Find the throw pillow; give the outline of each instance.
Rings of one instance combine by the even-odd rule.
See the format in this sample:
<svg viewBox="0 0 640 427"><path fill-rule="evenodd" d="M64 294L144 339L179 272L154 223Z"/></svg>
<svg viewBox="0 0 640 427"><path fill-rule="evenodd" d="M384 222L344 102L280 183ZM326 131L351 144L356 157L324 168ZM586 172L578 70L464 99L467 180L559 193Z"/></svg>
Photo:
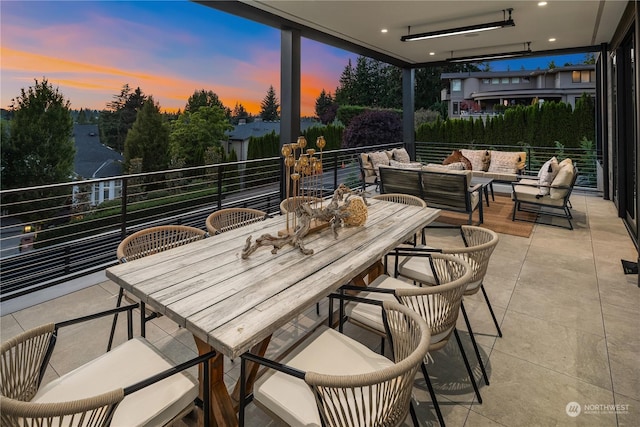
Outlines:
<svg viewBox="0 0 640 427"><path fill-rule="evenodd" d="M389 165L390 167L404 169L420 169L423 165L419 162L403 162L394 160L390 160Z"/></svg>
<svg viewBox="0 0 640 427"><path fill-rule="evenodd" d="M560 168L557 161L557 157L552 157L542 166L538 173L538 184L541 185L547 186L551 185ZM539 191L538 196L544 196L550 194L550 190L549 187L540 187Z"/></svg>
<svg viewBox="0 0 640 427"><path fill-rule="evenodd" d="M373 167L373 165L369 159L369 153L361 153L360 156L361 156L361 160L364 171L366 177L373 176L375 173Z"/></svg>
<svg viewBox="0 0 640 427"><path fill-rule="evenodd" d="M376 175L379 179L379 165L388 166L390 161L389 157L386 152L382 151L374 152L369 153L369 159L373 166Z"/></svg>
<svg viewBox="0 0 640 427"><path fill-rule="evenodd" d="M411 160L409 155L406 149L404 148L398 148L393 150L393 156L392 160L399 161L397 162L409 163Z"/></svg>
<svg viewBox="0 0 640 427"><path fill-rule="evenodd" d="M496 151L491 151L491 161L487 172L503 173L510 174L516 174L518 171L518 165L521 160L520 153L516 152Z"/></svg>
<svg viewBox="0 0 640 427"><path fill-rule="evenodd" d="M566 163L564 166L560 167L558 172L556 176L551 183L552 187L550 190L550 198L555 200L564 198L569 190L565 188L553 188L559 186L570 186L574 176L574 169L572 164Z"/></svg>
<svg viewBox="0 0 640 427"><path fill-rule="evenodd" d="M487 171L489 167L491 159L490 152L487 150L471 150L463 149L459 151L461 151L462 155L470 161L472 166L472 170L481 171Z"/></svg>
<svg viewBox="0 0 640 427"><path fill-rule="evenodd" d="M468 170L472 170L472 165L470 161L464 156L462 154L460 150L453 150L452 154L443 161L443 165L447 165L451 163L461 162L465 165L465 169Z"/></svg>
<svg viewBox="0 0 640 427"><path fill-rule="evenodd" d="M561 168L568 164L568 165L572 165L572 159L570 158L566 158L559 163L559 167Z"/></svg>

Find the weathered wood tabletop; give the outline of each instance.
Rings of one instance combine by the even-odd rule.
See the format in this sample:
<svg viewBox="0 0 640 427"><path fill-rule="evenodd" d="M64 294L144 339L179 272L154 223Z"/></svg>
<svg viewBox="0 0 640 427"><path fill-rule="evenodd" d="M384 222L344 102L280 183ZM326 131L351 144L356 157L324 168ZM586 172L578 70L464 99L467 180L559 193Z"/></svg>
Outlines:
<svg viewBox="0 0 640 427"><path fill-rule="evenodd" d="M299 250L287 245L273 255L269 247L260 248L246 259L241 259L240 253L249 235L255 239L266 233L274 235L285 226L285 216L278 216L129 263L125 263L107 269L106 276L158 311L192 332L194 336L231 358L237 357L267 337L307 308L348 282L391 250L437 217L440 211L436 209L417 207L377 200L370 200L368 219L364 226L339 228L337 239L329 228L309 235L305 239L305 247L315 250L312 255L303 255Z"/></svg>

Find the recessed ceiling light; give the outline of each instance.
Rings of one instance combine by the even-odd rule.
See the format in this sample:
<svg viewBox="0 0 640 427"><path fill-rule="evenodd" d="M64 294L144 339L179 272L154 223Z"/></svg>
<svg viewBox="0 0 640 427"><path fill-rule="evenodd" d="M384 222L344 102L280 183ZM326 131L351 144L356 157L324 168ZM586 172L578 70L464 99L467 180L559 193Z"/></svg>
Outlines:
<svg viewBox="0 0 640 427"><path fill-rule="evenodd" d="M435 52L429 52L430 57L431 56L435 55Z"/></svg>
<svg viewBox="0 0 640 427"><path fill-rule="evenodd" d="M551 42L555 42L556 40L556 38L549 38L548 41Z"/></svg>
<svg viewBox="0 0 640 427"><path fill-rule="evenodd" d="M545 1L540 1L539 3L538 1L538 6L546 6L547 4L547 2Z"/></svg>
<svg viewBox="0 0 640 427"><path fill-rule="evenodd" d="M381 30L382 33L387 33L388 31L388 29L384 28L382 29Z"/></svg>

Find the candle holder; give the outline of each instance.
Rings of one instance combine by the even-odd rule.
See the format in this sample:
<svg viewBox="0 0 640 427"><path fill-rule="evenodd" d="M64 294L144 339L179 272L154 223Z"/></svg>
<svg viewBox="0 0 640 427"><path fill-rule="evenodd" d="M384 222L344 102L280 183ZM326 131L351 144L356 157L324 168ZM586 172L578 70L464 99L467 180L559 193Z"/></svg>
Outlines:
<svg viewBox="0 0 640 427"><path fill-rule="evenodd" d="M323 167L322 160L322 152L327 143L322 135L317 138L316 145L319 150L307 148L307 141L304 136L300 136L295 143L283 145L281 152L283 159L285 171L286 219L286 229L279 231L279 235L292 235L296 230L298 226L297 214L301 205L305 204L312 209L322 209L323 205L322 182ZM328 226L326 222L314 220L310 232Z"/></svg>

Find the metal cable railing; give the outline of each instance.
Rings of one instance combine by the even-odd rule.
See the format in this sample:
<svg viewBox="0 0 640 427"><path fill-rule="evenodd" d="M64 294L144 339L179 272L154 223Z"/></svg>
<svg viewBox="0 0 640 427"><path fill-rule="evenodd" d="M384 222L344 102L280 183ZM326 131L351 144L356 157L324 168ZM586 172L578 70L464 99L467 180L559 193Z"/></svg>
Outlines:
<svg viewBox="0 0 640 427"><path fill-rule="evenodd" d="M0 191L0 302L102 270L116 263L116 248L122 239L133 232L153 225L182 224L205 229L205 219L211 212L226 207L249 207L276 214L281 200L281 157L129 175L10 190ZM360 152L390 149L402 145L398 143L329 151L322 153L323 177L313 182L316 191L329 196L341 182L354 189L361 186L358 156ZM577 162L585 188L596 189L595 153L584 153L567 149L561 157L571 157ZM416 159L424 163L439 163L450 154L452 147L441 144L416 142ZM501 147L495 149L511 151L527 151L527 171L536 171L547 158L558 153L546 148ZM476 146L455 148L486 148Z"/></svg>

